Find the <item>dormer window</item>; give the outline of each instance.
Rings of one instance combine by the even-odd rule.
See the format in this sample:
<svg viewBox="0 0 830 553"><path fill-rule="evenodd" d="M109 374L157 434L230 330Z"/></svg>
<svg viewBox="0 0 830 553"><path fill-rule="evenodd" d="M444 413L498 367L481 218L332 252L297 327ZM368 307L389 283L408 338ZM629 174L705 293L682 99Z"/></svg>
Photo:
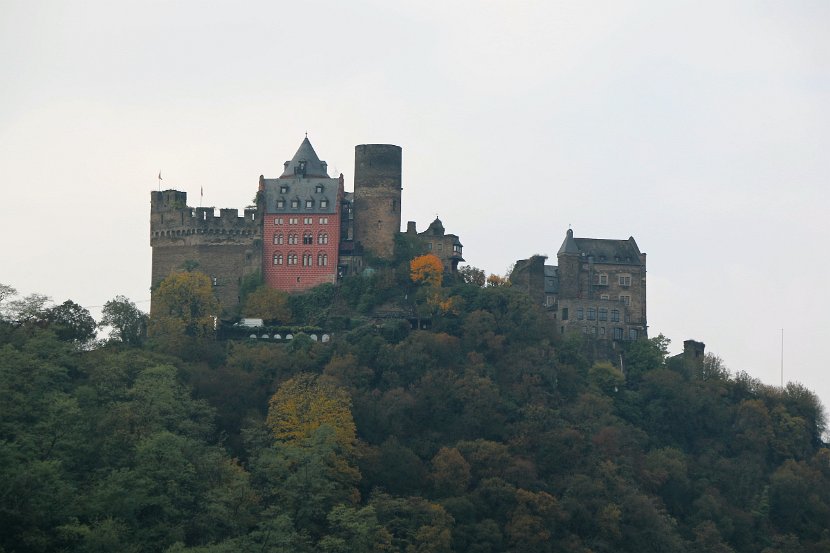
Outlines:
<svg viewBox="0 0 830 553"><path fill-rule="evenodd" d="M293 208L295 209L299 207L299 200L296 199L291 201L291 208Z"/></svg>
<svg viewBox="0 0 830 553"><path fill-rule="evenodd" d="M323 186L321 185L316 185L315 189L315 193L319 194L323 192Z"/></svg>
<svg viewBox="0 0 830 553"><path fill-rule="evenodd" d="M285 185L281 185L283 186L280 186L280 193L284 194L289 192L289 187Z"/></svg>
<svg viewBox="0 0 830 553"><path fill-rule="evenodd" d="M313 200L310 199L305 201L305 208L308 209L309 209L313 208L313 204L314 204Z"/></svg>
<svg viewBox="0 0 830 553"><path fill-rule="evenodd" d="M279 199L276 203L276 208L279 209L284 209L285 205L285 201L283 199Z"/></svg>
<svg viewBox="0 0 830 553"><path fill-rule="evenodd" d="M320 207L323 208L327 208L328 206L328 200L326 199L322 199L320 202Z"/></svg>

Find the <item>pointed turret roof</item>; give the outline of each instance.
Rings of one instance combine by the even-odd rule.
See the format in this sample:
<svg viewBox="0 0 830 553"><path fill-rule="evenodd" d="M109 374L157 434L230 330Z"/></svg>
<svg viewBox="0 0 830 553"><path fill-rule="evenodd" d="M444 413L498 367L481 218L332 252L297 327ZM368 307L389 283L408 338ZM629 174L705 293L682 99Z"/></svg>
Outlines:
<svg viewBox="0 0 830 553"><path fill-rule="evenodd" d="M556 255L569 254L580 254L580 250L574 238L572 229L567 229L566 237Z"/></svg>
<svg viewBox="0 0 830 553"><path fill-rule="evenodd" d="M329 178L327 171L327 164L319 159L314 149L306 136L294 156L290 161L285 162L285 169L280 178L292 178L297 176L312 177Z"/></svg>

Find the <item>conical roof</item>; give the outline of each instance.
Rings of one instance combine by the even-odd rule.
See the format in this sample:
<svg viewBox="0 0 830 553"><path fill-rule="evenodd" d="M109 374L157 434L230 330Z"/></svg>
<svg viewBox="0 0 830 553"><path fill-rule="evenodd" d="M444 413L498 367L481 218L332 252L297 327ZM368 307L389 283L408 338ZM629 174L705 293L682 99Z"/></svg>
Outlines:
<svg viewBox="0 0 830 553"><path fill-rule="evenodd" d="M566 237L556 255L569 254L579 254L580 250L574 238L572 229L567 229Z"/></svg>
<svg viewBox="0 0 830 553"><path fill-rule="evenodd" d="M298 176L328 178L327 167L326 163L320 160L310 142L306 136L295 154L291 160L285 163L285 169L280 178L286 178Z"/></svg>

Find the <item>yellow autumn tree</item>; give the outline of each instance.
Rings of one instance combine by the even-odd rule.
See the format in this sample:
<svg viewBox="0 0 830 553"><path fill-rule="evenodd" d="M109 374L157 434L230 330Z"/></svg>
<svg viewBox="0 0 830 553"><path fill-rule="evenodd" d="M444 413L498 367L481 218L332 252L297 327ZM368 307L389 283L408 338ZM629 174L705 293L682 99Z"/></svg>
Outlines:
<svg viewBox="0 0 830 553"><path fill-rule="evenodd" d="M193 337L205 337L213 334L215 321L220 311L219 301L214 296L211 280L207 275L197 272L177 272L170 275L162 281L153 296L150 331L157 336L174 328L179 328L185 335Z"/></svg>
<svg viewBox="0 0 830 553"><path fill-rule="evenodd" d="M413 282L418 283L423 283L434 288L439 288L442 282L444 269L443 265L440 259L433 254L427 254L414 258L410 263L410 277Z"/></svg>
<svg viewBox="0 0 830 553"><path fill-rule="evenodd" d="M336 440L345 451L351 453L356 444L356 428L351 412L351 400L347 391L339 387L330 379L307 373L301 373L282 384L270 400L267 423L275 438L289 445L302 446L315 432L321 425L327 425L335 432Z"/></svg>

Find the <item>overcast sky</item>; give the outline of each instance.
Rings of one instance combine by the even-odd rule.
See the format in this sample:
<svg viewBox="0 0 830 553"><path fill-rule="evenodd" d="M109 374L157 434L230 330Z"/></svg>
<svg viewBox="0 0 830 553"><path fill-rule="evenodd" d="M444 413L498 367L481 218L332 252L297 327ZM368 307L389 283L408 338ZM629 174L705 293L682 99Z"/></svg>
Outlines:
<svg viewBox="0 0 830 553"><path fill-rule="evenodd" d="M468 263L501 275L513 261L538 253L554 257L570 224L578 237L635 239L648 258L648 317L651 335L665 333L677 353L687 337L702 341L733 371L744 370L767 383L778 384L783 327L785 378L806 384L830 404L830 381L826 376L830 297L822 282L830 275L827 179L830 169L830 1L467 1L169 2L0 0L0 173L3 213L0 223L0 281L18 289L76 301L98 314L100 304L123 293L148 310L150 277L149 192L161 185L189 192L190 205L198 205L201 186L206 206L244 208L255 195L259 174L276 178L306 133L333 175L342 171L351 190L355 144L392 143L403 147L403 217L424 229L437 213L449 232L460 235Z"/></svg>

